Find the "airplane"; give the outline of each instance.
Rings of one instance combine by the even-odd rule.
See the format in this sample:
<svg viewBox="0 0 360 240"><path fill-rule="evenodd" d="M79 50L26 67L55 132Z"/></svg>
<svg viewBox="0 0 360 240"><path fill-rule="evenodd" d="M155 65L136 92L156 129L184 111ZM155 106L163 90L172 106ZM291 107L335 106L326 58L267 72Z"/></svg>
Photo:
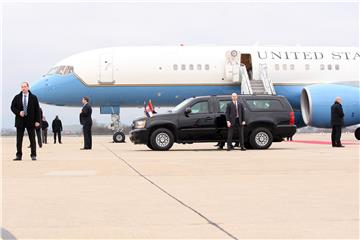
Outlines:
<svg viewBox="0 0 360 240"><path fill-rule="evenodd" d="M123 142L125 137L120 128L120 107L142 107L150 99L155 106L173 106L190 97L204 95L213 95L237 93L257 94L253 91L243 92L245 82L250 83L257 79L263 79L264 69L269 83L275 91L269 93L285 96L293 107L295 116L295 122L298 127L309 126L320 128L330 128L330 107L333 103L336 96L343 97L344 121L345 126L352 126L360 123L360 80L359 76L360 62L360 48L352 47L306 47L258 46L130 46L97 49L83 52L73 55L57 63L44 75L32 85L31 91L38 96L40 102L52 105L63 106L80 106L79 99L83 96L90 96L92 106L100 107L100 114L110 114L114 133L113 138L115 142ZM355 132L356 139L360 140L360 126Z"/></svg>

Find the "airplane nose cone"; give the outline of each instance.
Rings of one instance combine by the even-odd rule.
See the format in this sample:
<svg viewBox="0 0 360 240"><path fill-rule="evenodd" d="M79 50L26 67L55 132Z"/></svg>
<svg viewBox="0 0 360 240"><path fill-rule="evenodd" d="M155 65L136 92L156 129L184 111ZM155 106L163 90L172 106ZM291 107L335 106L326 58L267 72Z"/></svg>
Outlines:
<svg viewBox="0 0 360 240"><path fill-rule="evenodd" d="M40 79L30 86L30 91L35 95L38 97L39 101L44 101L45 96L48 90L47 78L42 78Z"/></svg>

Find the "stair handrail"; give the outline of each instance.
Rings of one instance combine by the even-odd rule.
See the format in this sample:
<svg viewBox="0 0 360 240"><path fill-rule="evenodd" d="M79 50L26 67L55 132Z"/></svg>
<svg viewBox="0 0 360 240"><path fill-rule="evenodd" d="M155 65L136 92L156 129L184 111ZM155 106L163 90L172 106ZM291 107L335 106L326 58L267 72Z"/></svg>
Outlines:
<svg viewBox="0 0 360 240"><path fill-rule="evenodd" d="M274 88L272 80L269 78L267 68L267 64L259 64L260 74L260 78L263 83L265 89L267 94L276 95L275 89Z"/></svg>
<svg viewBox="0 0 360 240"><path fill-rule="evenodd" d="M241 94L253 94L253 93L250 82L247 70L245 65L241 63L240 65L241 89Z"/></svg>

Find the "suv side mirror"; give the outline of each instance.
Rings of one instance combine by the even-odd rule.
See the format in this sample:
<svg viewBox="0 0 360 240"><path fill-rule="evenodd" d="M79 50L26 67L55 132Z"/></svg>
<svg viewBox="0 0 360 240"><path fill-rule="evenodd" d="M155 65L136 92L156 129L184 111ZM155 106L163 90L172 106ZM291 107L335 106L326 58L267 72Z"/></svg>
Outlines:
<svg viewBox="0 0 360 240"><path fill-rule="evenodd" d="M186 108L184 113L185 113L186 116L189 116L187 115L191 113L191 108L187 107L189 108Z"/></svg>

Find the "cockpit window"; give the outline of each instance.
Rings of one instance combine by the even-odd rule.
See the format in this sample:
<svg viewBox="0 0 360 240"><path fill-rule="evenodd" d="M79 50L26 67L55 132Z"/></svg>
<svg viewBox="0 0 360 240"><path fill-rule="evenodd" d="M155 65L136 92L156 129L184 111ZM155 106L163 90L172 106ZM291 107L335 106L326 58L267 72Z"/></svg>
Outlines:
<svg viewBox="0 0 360 240"><path fill-rule="evenodd" d="M74 72L74 70L73 66L58 66L53 68L46 74L48 75L52 75L56 74L61 75L65 75L70 74Z"/></svg>
<svg viewBox="0 0 360 240"><path fill-rule="evenodd" d="M55 68L50 69L48 73L47 74L47 75L51 75L56 74L57 67L53 67Z"/></svg>

